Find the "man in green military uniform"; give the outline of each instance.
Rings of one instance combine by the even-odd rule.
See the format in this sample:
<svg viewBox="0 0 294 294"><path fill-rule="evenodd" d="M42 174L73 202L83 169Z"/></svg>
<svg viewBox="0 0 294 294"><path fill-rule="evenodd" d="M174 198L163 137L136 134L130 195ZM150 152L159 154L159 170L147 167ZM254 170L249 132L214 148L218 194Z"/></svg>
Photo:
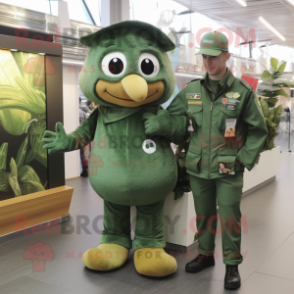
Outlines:
<svg viewBox="0 0 294 294"><path fill-rule="evenodd" d="M186 167L189 174L191 187L193 194L196 214L199 246L199 255L185 266L187 272L198 272L206 267L214 265L215 236L217 231L217 218L221 221L223 261L226 265L225 288L230 289L236 289L240 287L241 283L238 266L243 259L240 249L241 237L240 223L241 219L240 203L242 194L244 166L250 171L254 166L267 136L267 130L260 103L252 87L246 82L235 77L226 66L226 62L230 57L228 50L228 40L225 35L217 32L206 33L202 38L200 50L197 54L202 54L203 62L207 72L202 79L190 82L178 95L185 96L188 104L188 109L191 137L189 148L186 158ZM216 201L218 201L219 209L219 216L217 216Z"/></svg>

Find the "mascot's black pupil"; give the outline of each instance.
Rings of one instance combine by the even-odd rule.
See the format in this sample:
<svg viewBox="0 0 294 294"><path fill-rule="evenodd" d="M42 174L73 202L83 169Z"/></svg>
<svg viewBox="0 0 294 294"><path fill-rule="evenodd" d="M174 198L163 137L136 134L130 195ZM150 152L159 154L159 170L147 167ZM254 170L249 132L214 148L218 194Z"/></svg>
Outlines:
<svg viewBox="0 0 294 294"><path fill-rule="evenodd" d="M143 73L147 75L151 75L154 71L155 67L154 68L154 63L149 59L144 59L141 64L141 69Z"/></svg>
<svg viewBox="0 0 294 294"><path fill-rule="evenodd" d="M110 61L109 66L109 71L113 74L120 74L123 70L123 63L121 59L117 58L114 58Z"/></svg>

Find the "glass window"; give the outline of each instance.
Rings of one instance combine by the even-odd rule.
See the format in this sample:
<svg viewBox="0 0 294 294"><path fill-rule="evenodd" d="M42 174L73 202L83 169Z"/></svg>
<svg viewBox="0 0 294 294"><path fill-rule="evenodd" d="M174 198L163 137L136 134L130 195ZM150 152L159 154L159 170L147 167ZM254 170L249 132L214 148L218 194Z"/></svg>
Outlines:
<svg viewBox="0 0 294 294"><path fill-rule="evenodd" d="M101 0L85 0L85 1L92 16L97 26L101 26Z"/></svg>
<svg viewBox="0 0 294 294"><path fill-rule="evenodd" d="M21 7L23 8L48 14L50 14L50 5L49 1L45 0L33 0L29 1L17 0L1 0L0 3L8 4L14 6ZM57 3L54 3L55 5L53 6L57 6ZM52 1L51 6L53 3L53 2ZM56 14L57 16L57 12L56 10Z"/></svg>
<svg viewBox="0 0 294 294"><path fill-rule="evenodd" d="M36 11L41 12L47 14L58 15L58 1L54 0L32 0L28 1L18 0L0 0L0 3L3 3ZM69 14L69 18L76 21L93 24L93 22L82 0L67 0L68 6ZM95 7L95 1L98 5L98 1L87 0L87 6L89 2L89 9Z"/></svg>

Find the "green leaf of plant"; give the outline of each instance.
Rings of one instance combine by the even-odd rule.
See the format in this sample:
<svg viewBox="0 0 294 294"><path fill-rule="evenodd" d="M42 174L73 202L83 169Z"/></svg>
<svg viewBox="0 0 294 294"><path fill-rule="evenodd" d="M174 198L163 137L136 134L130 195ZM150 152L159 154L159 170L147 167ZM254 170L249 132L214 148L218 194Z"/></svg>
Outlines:
<svg viewBox="0 0 294 294"><path fill-rule="evenodd" d="M15 79L21 89L24 93L23 94L32 112L38 114L42 114L46 112L45 95L43 92L36 90L29 85L29 84L22 80L16 77Z"/></svg>
<svg viewBox="0 0 294 294"><path fill-rule="evenodd" d="M278 99L276 98L268 98L270 99L265 99L266 102L272 104L276 104L278 101Z"/></svg>
<svg viewBox="0 0 294 294"><path fill-rule="evenodd" d="M268 98L274 98L278 96L275 91L277 90L273 91L264 90L262 91L257 92L260 93L258 94Z"/></svg>
<svg viewBox="0 0 294 294"><path fill-rule="evenodd" d="M272 79L272 75L271 74L268 70L264 70L261 76L261 78L266 79Z"/></svg>
<svg viewBox="0 0 294 294"><path fill-rule="evenodd" d="M17 179L18 176L18 169L15 161L14 158L11 158L10 165L10 170L12 174L16 176Z"/></svg>
<svg viewBox="0 0 294 294"><path fill-rule="evenodd" d="M282 63L279 67L278 70L280 73L283 73L287 64L287 62Z"/></svg>
<svg viewBox="0 0 294 294"><path fill-rule="evenodd" d="M265 99L260 99L260 101L263 111L265 118L268 118L269 116L269 107L267 102L265 101L263 100Z"/></svg>
<svg viewBox="0 0 294 294"><path fill-rule="evenodd" d="M30 127L33 122L37 122L39 120L35 118L27 122L24 126L24 133L28 133L28 131Z"/></svg>
<svg viewBox="0 0 294 294"><path fill-rule="evenodd" d="M277 83L272 85L275 86L276 86L280 88L284 87L285 88L294 88L294 83L280 82L282 83Z"/></svg>
<svg viewBox="0 0 294 294"><path fill-rule="evenodd" d="M281 118L281 117L283 113L283 108L280 104L278 107L274 108L275 111L273 121L276 125L279 125Z"/></svg>
<svg viewBox="0 0 294 294"><path fill-rule="evenodd" d="M31 149L27 154L25 161L26 164L30 163L33 159L34 161L35 155L35 153L33 149Z"/></svg>
<svg viewBox="0 0 294 294"><path fill-rule="evenodd" d="M15 197L22 196L21 190L18 181L18 175L17 166L13 158L11 158L10 166L11 172L9 175L9 182L12 189L14 191Z"/></svg>
<svg viewBox="0 0 294 294"><path fill-rule="evenodd" d="M6 164L8 148L8 143L3 143L0 148L0 171L2 170L6 170Z"/></svg>
<svg viewBox="0 0 294 294"><path fill-rule="evenodd" d="M41 183L32 181L27 181L21 185L21 190L23 195L25 195L38 192L40 191L44 191L45 190Z"/></svg>
<svg viewBox="0 0 294 294"><path fill-rule="evenodd" d="M270 110L269 115L269 116L268 120L274 123L273 120L275 116L275 111L274 109Z"/></svg>
<svg viewBox="0 0 294 294"><path fill-rule="evenodd" d="M45 149L45 153L39 154L41 153L35 153L35 159L45 167L47 167L47 152Z"/></svg>
<svg viewBox="0 0 294 294"><path fill-rule="evenodd" d="M288 98L292 98L282 89L281 89L274 91L274 92L276 96L280 95L285 97Z"/></svg>
<svg viewBox="0 0 294 294"><path fill-rule="evenodd" d="M18 180L20 184L20 185L24 184L24 183L29 181L38 182L40 183L40 179L36 172L35 171L32 167L28 165L24 165L19 171L19 175Z"/></svg>
<svg viewBox="0 0 294 294"><path fill-rule="evenodd" d="M39 55L39 54L23 52L21 51L17 51L19 52L12 52L12 54L21 73L25 82L26 82L32 87L37 90L39 90L45 93L45 84L44 86L40 86L40 81L45 75L45 69L46 71L45 64L45 60L44 56Z"/></svg>
<svg viewBox="0 0 294 294"><path fill-rule="evenodd" d="M273 76L274 79L277 79L279 78L284 74L277 71L275 71L272 76Z"/></svg>
<svg viewBox="0 0 294 294"><path fill-rule="evenodd" d="M46 121L44 120L40 120L40 121L32 123L29 131L30 139L30 144L35 153L48 156L47 155L47 151L42 148L43 142L42 144L42 140L44 137L44 132L46 129Z"/></svg>
<svg viewBox="0 0 294 294"><path fill-rule="evenodd" d="M258 85L258 89L261 90L266 90L271 91L280 89L280 87L272 85L264 84L262 83Z"/></svg>
<svg viewBox="0 0 294 294"><path fill-rule="evenodd" d="M277 71L278 67L278 60L275 58L271 58L270 63L271 63L271 67L275 70L273 71Z"/></svg>
<svg viewBox="0 0 294 294"><path fill-rule="evenodd" d="M3 110L20 110L24 112L28 112L29 114L30 110L31 109L28 109L26 104L22 103L17 104L13 103L6 103L8 104L4 104L0 105L0 111ZM23 130L23 126L21 124L21 126Z"/></svg>
<svg viewBox="0 0 294 294"><path fill-rule="evenodd" d="M18 151L18 152L16 159L16 163L19 170L23 165L25 160L25 159L27 151L28 145L28 135L21 145Z"/></svg>
<svg viewBox="0 0 294 294"><path fill-rule="evenodd" d="M9 192L11 190L9 180L9 175L10 173L3 170L0 170L0 192Z"/></svg>
<svg viewBox="0 0 294 294"><path fill-rule="evenodd" d="M257 89L256 94L258 95L265 96L266 92L263 90Z"/></svg>
<svg viewBox="0 0 294 294"><path fill-rule="evenodd" d="M31 119L30 109L27 108L27 105L24 100L21 91L9 85L4 86L0 84L0 119L5 130L9 133L13 135L21 135L23 132L23 126L27 121ZM1 84L1 77L0 82Z"/></svg>
<svg viewBox="0 0 294 294"><path fill-rule="evenodd" d="M272 76L268 77L267 78L265 77L262 78L262 83L260 84L264 85L262 84L272 85L274 81L274 78L273 80Z"/></svg>

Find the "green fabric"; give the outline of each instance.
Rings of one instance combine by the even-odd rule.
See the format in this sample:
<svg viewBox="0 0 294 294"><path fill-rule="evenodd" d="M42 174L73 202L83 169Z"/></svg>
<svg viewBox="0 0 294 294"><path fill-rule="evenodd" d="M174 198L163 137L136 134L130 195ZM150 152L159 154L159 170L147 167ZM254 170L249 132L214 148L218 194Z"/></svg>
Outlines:
<svg viewBox="0 0 294 294"><path fill-rule="evenodd" d="M219 81L217 80L213 80L209 79L209 86L211 90L214 94L217 94L219 87Z"/></svg>
<svg viewBox="0 0 294 294"><path fill-rule="evenodd" d="M228 47L229 43L228 39L223 33L217 32L209 32L205 34L204 34L201 39L200 50L195 55L202 54L213 56L217 56L223 52L224 51L228 52Z"/></svg>
<svg viewBox="0 0 294 294"><path fill-rule="evenodd" d="M89 165L89 178L91 185L98 195L105 200L119 205L134 206L140 206L153 204L166 198L176 185L177 173L176 159L170 147L170 141L162 136L154 136L146 135L142 117L146 111L143 110L117 122L104 124L102 116L98 117L97 125L92 147ZM143 141L151 139L156 147L155 152L148 154L144 150L146 142L143 147Z"/></svg>
<svg viewBox="0 0 294 294"><path fill-rule="evenodd" d="M235 171L238 171L240 163L245 166L250 171L255 164L267 136L267 128L264 119L259 110L255 102L256 94L248 89L238 80L230 72L227 81L220 80L224 83L223 89L218 93L214 102L211 100L211 93L207 88L205 82L205 77L201 80L190 83L177 95L185 98L187 93L200 93L201 97L198 101L202 101L202 109L196 113L197 117L195 120L201 121L201 125L198 122L196 131L191 133L191 141L187 156L188 160L186 162L188 174L207 179L226 177L229 175L219 174L219 170L218 163L220 150L225 150L236 149L237 153L235 160ZM226 119L235 118L237 119L235 138L225 138ZM225 95L230 92L239 93L240 97L231 100ZM193 111L196 105L188 104L188 110ZM233 105L234 110L228 110L226 105ZM195 155L195 148L199 149L201 155ZM198 160L198 165L194 164L195 160Z"/></svg>
<svg viewBox="0 0 294 294"><path fill-rule="evenodd" d="M226 72L222 79L218 81L212 80L209 77L208 73L207 72L201 80L201 84L204 85L205 83L205 87L211 92L210 95L212 101L216 101L215 100L219 93L220 92L225 88L226 88L226 84L230 87L234 79L234 77L228 68L226 68Z"/></svg>
<svg viewBox="0 0 294 294"><path fill-rule="evenodd" d="M97 194L104 199L105 207L104 219L105 219L101 243L116 243L127 248L131 248L129 224L130 220L130 206L137 206L138 212L136 234L134 244L134 248L150 247L163 248L165 245L163 233L163 208L165 197L176 187L177 175L177 161L170 147L170 137L180 141L186 136L185 132L186 120L185 114L186 108L185 99L179 103L175 100L168 113L172 128L167 130L166 124L159 120L157 123L160 130L160 123L164 124L165 133L156 135L146 134L143 118L145 113L155 116L160 106L170 98L174 90L175 84L175 75L170 61L166 51L174 49L174 45L165 34L157 28L143 22L123 22L101 30L98 32L82 38L81 42L90 48L80 75L80 87L86 98L100 105L73 133L66 134L61 123L57 123L56 133L46 131L43 148L48 150L49 154L72 151L84 146L93 139L89 167L89 179L92 187ZM164 82L164 92L161 98L155 101L137 108L128 108L112 104L99 97L95 89L99 79L111 83L118 83L131 74L136 74L145 79L147 83ZM114 76L106 75L102 67L102 60L108 53L121 52L125 56L126 62L123 74ZM158 74L152 78L142 74L138 65L139 56L144 53L152 54L158 59L160 68ZM141 224L146 220L152 220L152 226L147 229ZM178 124L180 129L175 129Z"/></svg>
<svg viewBox="0 0 294 294"><path fill-rule="evenodd" d="M196 221L196 225L198 233L198 243L199 241L198 251L204 255L212 255L216 254L215 249L215 238L216 234L222 234L222 248L223 252L217 252L218 256L223 258L223 263L230 265L236 265L242 263L243 257L241 253L241 235L240 224L241 218L240 203L242 195L243 181L243 174L239 171L236 175L212 180L197 178L199 177L190 176L190 181L193 194L195 209L197 217ZM217 218L221 223L221 227L217 230ZM219 207L219 216L217 217L217 210L216 208L217 202Z"/></svg>
<svg viewBox="0 0 294 294"><path fill-rule="evenodd" d="M148 44L160 48L166 52L170 51L175 49L175 45L169 38L166 34L156 27L150 24L144 22L136 21L124 21L109 26L99 30L92 34L85 36L80 39L81 43L85 45L90 47L99 45L106 39L114 38L119 35L123 37L127 36L129 29L134 30L137 35L141 35L144 39L148 40ZM127 40L123 40L126 45L128 44ZM138 39L138 46L142 45Z"/></svg>
<svg viewBox="0 0 294 294"><path fill-rule="evenodd" d="M104 124L113 123L111 122L116 122L125 118L141 110L140 108L115 108L103 106L100 106L99 109L100 114L103 116L103 120Z"/></svg>
<svg viewBox="0 0 294 294"><path fill-rule="evenodd" d="M170 141L176 144L182 144L187 138L186 130L188 125L186 114L186 99L182 97L178 96L172 102L166 110L159 110L156 115L149 113L144 113L143 117L146 133L146 134L151 135L158 135L162 136L166 138Z"/></svg>
<svg viewBox="0 0 294 294"><path fill-rule="evenodd" d="M165 240L163 231L164 221L163 215L164 207L164 200L151 205L143 206L137 206L136 226L133 247L134 251L140 248L165 248ZM114 204L104 200L104 227L100 241L100 244L109 243L117 244L125 247L129 249L132 248L132 244L130 236L130 207L128 206Z"/></svg>
<svg viewBox="0 0 294 294"><path fill-rule="evenodd" d="M168 100L171 96L175 87L175 77L173 69L167 53L159 47L152 45L148 39L146 40L143 30L139 30L135 27L130 27L127 31L122 30L115 33L115 39L109 39L109 35L101 33L100 37L102 41L97 45L93 45L90 49L87 56L83 67L80 74L80 87L84 95L90 100L100 105L120 109L125 107L112 104L100 98L97 94L95 88L98 80L102 80L115 83L120 81L125 77L132 74L142 75L138 67L138 60L140 55L147 52L156 56L159 61L160 67L159 73L154 77L144 77L147 83L153 83L161 80L165 86L165 91L163 95L160 99L148 104L148 106L159 106ZM106 75L101 68L101 64L104 57L109 53L117 51L121 52L125 55L127 63L126 69L123 74L114 77ZM114 44L114 46L109 45Z"/></svg>
<svg viewBox="0 0 294 294"><path fill-rule="evenodd" d="M134 108L115 108L103 106L99 106L99 111L103 118L104 125L105 124L106 124L119 121L142 110L145 111L150 112L150 114L156 114L157 112L160 108L160 106L155 106L151 107L147 106L143 106Z"/></svg>
<svg viewBox="0 0 294 294"><path fill-rule="evenodd" d="M97 107L87 119L83 121L81 125L73 132L69 134L66 133L62 124L57 122L56 127L56 132L46 131L44 133L44 137L47 137L42 140L43 144L42 149L48 149L48 154L53 154L57 152L67 152L75 150L80 149L88 144L94 137L99 111Z"/></svg>

